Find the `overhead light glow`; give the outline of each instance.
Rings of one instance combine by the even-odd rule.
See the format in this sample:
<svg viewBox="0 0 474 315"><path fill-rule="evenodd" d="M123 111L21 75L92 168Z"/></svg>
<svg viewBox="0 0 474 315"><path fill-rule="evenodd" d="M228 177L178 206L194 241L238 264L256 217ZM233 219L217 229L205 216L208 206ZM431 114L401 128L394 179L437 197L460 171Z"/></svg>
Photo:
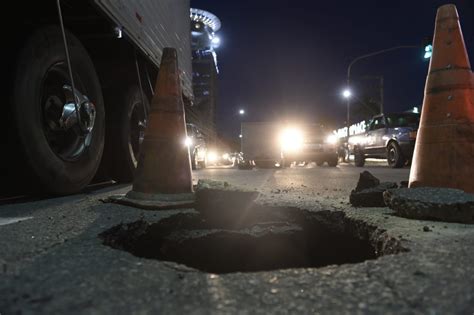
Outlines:
<svg viewBox="0 0 474 315"><path fill-rule="evenodd" d="M214 36L211 41L214 47L218 47L220 45L221 41L219 37L218 36Z"/></svg>
<svg viewBox="0 0 474 315"><path fill-rule="evenodd" d="M426 46L425 47L425 51L424 58L427 59L431 58L433 50L433 46L432 45L428 45Z"/></svg>
<svg viewBox="0 0 474 315"><path fill-rule="evenodd" d="M351 97L352 95L351 91L348 89L347 89L343 91L343 97L347 99Z"/></svg>

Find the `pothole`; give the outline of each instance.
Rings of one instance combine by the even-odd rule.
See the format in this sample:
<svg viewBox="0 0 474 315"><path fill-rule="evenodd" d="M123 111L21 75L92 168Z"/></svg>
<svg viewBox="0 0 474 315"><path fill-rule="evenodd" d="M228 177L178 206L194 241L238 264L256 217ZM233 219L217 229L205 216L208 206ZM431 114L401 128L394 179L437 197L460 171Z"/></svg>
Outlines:
<svg viewBox="0 0 474 315"><path fill-rule="evenodd" d="M348 219L343 212L322 211L313 212L296 209L268 208L254 208L251 219L247 218L238 228L232 228L225 224L219 224L218 220L209 220L198 214L179 214L152 224L141 220L133 223L117 225L101 234L104 244L116 249L127 251L138 257L176 262L205 272L214 273L250 272L292 268L313 268L351 263L357 263L376 258L382 255L405 251L397 239L389 238L384 231L356 220Z"/></svg>

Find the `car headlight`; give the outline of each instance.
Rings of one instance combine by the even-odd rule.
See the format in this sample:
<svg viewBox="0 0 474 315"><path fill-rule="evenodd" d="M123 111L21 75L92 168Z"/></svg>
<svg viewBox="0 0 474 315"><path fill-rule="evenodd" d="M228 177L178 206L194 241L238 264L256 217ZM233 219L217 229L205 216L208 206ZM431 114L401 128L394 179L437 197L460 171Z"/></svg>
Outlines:
<svg viewBox="0 0 474 315"><path fill-rule="evenodd" d="M185 146L189 147L193 145L193 139L191 137L187 136L184 141Z"/></svg>
<svg viewBox="0 0 474 315"><path fill-rule="evenodd" d="M280 142L282 150L285 151L292 152L300 150L304 142L304 136L302 131L298 129L294 128L290 128L283 130L281 134L280 135Z"/></svg>
<svg viewBox="0 0 474 315"><path fill-rule="evenodd" d="M208 162L213 163L215 163L218 159L218 154L216 152L212 151L211 151L207 153L207 158Z"/></svg>
<svg viewBox="0 0 474 315"><path fill-rule="evenodd" d="M326 143L328 144L332 144L333 145L337 143L338 141L338 137L336 135L332 134L333 135L329 135L326 139Z"/></svg>

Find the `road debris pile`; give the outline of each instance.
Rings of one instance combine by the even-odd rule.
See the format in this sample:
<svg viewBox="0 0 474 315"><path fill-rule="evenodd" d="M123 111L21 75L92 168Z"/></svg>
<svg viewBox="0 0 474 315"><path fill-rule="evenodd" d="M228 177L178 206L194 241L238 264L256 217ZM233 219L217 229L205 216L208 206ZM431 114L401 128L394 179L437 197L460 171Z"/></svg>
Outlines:
<svg viewBox="0 0 474 315"><path fill-rule="evenodd" d="M384 201L383 194L386 190L391 189L398 188L398 184L391 182L382 182L374 176L368 171L365 171L360 174L360 177L356 187L350 194L350 202L353 206L358 207L385 207L386 205Z"/></svg>
<svg viewBox="0 0 474 315"><path fill-rule="evenodd" d="M398 253L405 250L397 239L388 236L386 232L361 221L350 219L342 212L332 211L309 211L293 208L268 207L257 203L258 193L254 191L242 191L225 183L202 181L197 185L196 202L198 212L190 213L181 213L152 224L143 220L127 224L121 224L110 229L99 235L105 245L129 252L136 256L164 261L171 261L206 272L215 273L246 272L293 268L318 267L334 264L357 263L383 255Z"/></svg>
<svg viewBox="0 0 474 315"><path fill-rule="evenodd" d="M420 188L391 189L384 192L384 199L387 205L396 212L400 216L412 219L429 220L474 224L474 194L470 194L456 189L424 187Z"/></svg>
<svg viewBox="0 0 474 315"><path fill-rule="evenodd" d="M212 224L218 225L225 227L236 228L243 225L248 224L248 222L254 214L251 210L255 201L259 197L260 193L254 190L237 189L226 182L213 181L209 180L199 180L196 189L196 200L195 209Z"/></svg>

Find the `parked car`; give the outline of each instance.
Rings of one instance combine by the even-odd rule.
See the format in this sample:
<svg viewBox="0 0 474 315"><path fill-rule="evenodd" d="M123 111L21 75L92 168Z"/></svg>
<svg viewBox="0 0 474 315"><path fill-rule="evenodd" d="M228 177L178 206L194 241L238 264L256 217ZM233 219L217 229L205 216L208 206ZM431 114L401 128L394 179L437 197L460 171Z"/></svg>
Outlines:
<svg viewBox="0 0 474 315"><path fill-rule="evenodd" d="M364 166L366 158L383 158L387 159L388 165L393 168L400 168L411 161L413 154L420 117L419 113L393 113L384 115L378 115L372 118L365 133L361 135L355 136L349 141L353 143L353 149L355 165L359 167Z"/></svg>
<svg viewBox="0 0 474 315"><path fill-rule="evenodd" d="M205 137L196 125L189 123L186 124L187 131L187 135L186 144L189 148L192 169L194 170L198 168L198 167L202 168L206 168L207 160L207 146Z"/></svg>

